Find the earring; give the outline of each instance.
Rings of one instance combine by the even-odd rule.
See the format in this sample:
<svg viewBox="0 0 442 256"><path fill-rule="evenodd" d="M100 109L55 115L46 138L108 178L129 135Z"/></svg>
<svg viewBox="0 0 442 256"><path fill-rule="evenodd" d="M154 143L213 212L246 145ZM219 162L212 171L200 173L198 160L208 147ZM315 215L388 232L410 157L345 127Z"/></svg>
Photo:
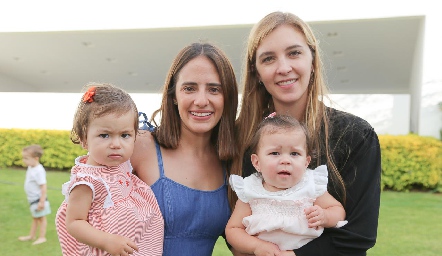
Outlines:
<svg viewBox="0 0 442 256"><path fill-rule="evenodd" d="M263 86L264 85L262 81L260 79L259 81L259 85Z"/></svg>
<svg viewBox="0 0 442 256"><path fill-rule="evenodd" d="M177 102L176 98L175 100L174 98L173 103L174 105L178 105Z"/></svg>

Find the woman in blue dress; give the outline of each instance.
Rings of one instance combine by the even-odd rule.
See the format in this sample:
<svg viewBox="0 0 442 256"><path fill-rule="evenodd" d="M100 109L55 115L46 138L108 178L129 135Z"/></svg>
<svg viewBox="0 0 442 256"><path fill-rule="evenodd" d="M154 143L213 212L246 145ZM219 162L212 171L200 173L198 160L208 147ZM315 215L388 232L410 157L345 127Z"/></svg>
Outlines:
<svg viewBox="0 0 442 256"><path fill-rule="evenodd" d="M215 46L210 44L194 43L182 49L174 60L166 78L160 109L154 112L151 119L155 126L148 125L148 131L141 132L136 141L134 152L131 162L137 175L152 188L158 201L165 222L164 255L211 255L216 241L223 233L231 212L227 195L227 180L228 164L235 155L237 150L233 133L238 101L237 84L231 63L223 52ZM159 119L158 125L155 118Z"/></svg>

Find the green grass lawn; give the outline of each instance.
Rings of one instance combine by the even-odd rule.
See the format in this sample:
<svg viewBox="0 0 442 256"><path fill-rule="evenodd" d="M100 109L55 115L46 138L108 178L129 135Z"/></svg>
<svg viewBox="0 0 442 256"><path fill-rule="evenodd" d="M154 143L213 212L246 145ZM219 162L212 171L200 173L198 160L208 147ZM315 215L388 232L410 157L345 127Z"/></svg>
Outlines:
<svg viewBox="0 0 442 256"><path fill-rule="evenodd" d="M376 246L367 252L369 256L399 255L403 256L412 255L427 256L440 255L442 250L442 206L442 195L438 194L411 192L413 193L403 193L384 191L381 197L381 209L379 222L378 239ZM28 205L23 187L25 169L0 169L0 249L1 255L23 256L31 255L60 256L61 254L54 223L55 214L63 199L60 189L62 184L69 179L69 172L47 171L48 189L48 195L51 205L52 213L48 215L47 242L43 244L34 246L29 242L20 242L16 237L28 234L32 219L29 212ZM221 238L217 241L213 255L218 256L231 255L225 244L224 239Z"/></svg>
<svg viewBox="0 0 442 256"><path fill-rule="evenodd" d="M32 219L23 185L26 171L24 169L6 170L2 169L0 172L0 237L0 250L2 255L26 256L31 255L60 256L61 252L55 228L55 215L58 208L64 198L61 192L61 184L69 180L69 172L55 172L53 171L47 172L48 196L51 206L51 214L47 216L48 225L47 228L47 242L42 244L33 246L31 242L22 242L18 240L18 236L28 235Z"/></svg>
<svg viewBox="0 0 442 256"><path fill-rule="evenodd" d="M381 196L381 204L377 242L375 247L368 251L368 256L395 255L399 255L403 256L408 255L433 256L442 254L442 194L412 192L408 193L388 192L383 192Z"/></svg>

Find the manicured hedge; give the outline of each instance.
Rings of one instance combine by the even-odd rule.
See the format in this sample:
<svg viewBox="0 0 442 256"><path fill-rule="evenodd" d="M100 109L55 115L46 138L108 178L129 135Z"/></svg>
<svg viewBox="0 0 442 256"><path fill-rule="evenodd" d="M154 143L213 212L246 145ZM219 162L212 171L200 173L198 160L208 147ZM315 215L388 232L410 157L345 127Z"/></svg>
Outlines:
<svg viewBox="0 0 442 256"><path fill-rule="evenodd" d="M379 138L381 147L382 163L382 187L385 189L390 189L398 191L407 191L413 189L434 190L442 193L442 141L431 137L425 137L412 134L408 135L395 136L391 135L380 135Z"/></svg>
<svg viewBox="0 0 442 256"><path fill-rule="evenodd" d="M74 160L77 156L86 154L87 153L80 145L72 143L70 139L70 131L58 130L6 129L0 129L0 167L23 167L21 152L24 147L33 144L40 144L44 150L44 154L41 159L41 162L45 168L49 169L68 170L73 166Z"/></svg>
<svg viewBox="0 0 442 256"><path fill-rule="evenodd" d="M388 135L379 135L382 159L382 177L381 184L383 189L389 189L397 191L406 191L414 189L427 190L431 190L442 192L442 141L431 137L424 137L411 134L398 136ZM76 157L88 153L81 146L74 144L70 141L70 131L47 130L3 129L0 129L0 167L24 167L21 157L21 151L23 147L32 144L39 144L44 148L45 152L41 160L42 164L48 169L69 170L72 166Z"/></svg>

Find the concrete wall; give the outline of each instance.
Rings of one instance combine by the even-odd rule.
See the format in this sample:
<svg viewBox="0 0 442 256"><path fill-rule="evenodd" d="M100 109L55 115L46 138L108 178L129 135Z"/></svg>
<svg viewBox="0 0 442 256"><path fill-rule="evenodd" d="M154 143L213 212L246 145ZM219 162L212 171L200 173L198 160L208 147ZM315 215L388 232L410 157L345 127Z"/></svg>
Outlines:
<svg viewBox="0 0 442 256"><path fill-rule="evenodd" d="M407 94L370 94L348 95L339 94L332 95L333 107L352 113L365 119L373 126L378 134L402 135L407 134L411 131L410 123L411 113L411 96ZM439 108L439 102L442 102L442 82L423 85L420 109L419 126L419 130L418 134L424 136L430 136L440 139L440 129L442 129L442 109Z"/></svg>

